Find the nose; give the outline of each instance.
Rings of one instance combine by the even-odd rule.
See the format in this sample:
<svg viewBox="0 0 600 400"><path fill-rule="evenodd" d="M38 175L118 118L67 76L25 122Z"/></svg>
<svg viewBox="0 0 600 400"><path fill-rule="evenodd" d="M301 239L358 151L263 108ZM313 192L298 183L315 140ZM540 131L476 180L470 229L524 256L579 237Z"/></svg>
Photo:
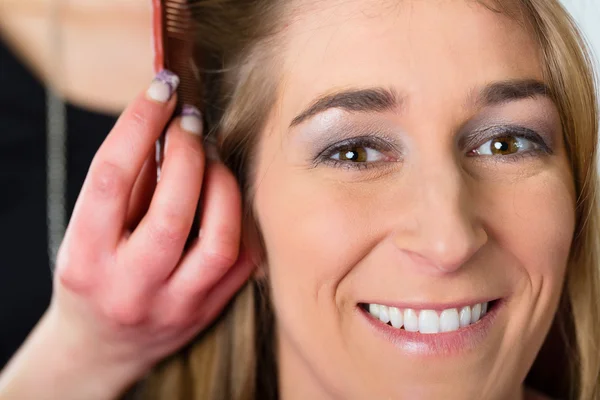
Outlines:
<svg viewBox="0 0 600 400"><path fill-rule="evenodd" d="M477 213L477 208L467 183L468 177L456 163L437 163L424 168L417 168L420 172L415 173L413 177L411 206L410 217L413 223L405 224L394 232L394 242L397 248L408 255L421 268L426 268L435 273L452 273L461 268L488 241L488 235Z"/></svg>

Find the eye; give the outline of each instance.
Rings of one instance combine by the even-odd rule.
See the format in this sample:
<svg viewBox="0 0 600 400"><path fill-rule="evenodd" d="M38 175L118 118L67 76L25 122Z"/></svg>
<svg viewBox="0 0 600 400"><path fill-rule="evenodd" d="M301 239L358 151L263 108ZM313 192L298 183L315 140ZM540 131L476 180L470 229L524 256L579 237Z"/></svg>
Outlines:
<svg viewBox="0 0 600 400"><path fill-rule="evenodd" d="M345 162L360 163L375 162L385 160L386 156L379 151L369 147L357 145L347 146L336 150L330 157L332 159L338 161Z"/></svg>
<svg viewBox="0 0 600 400"><path fill-rule="evenodd" d="M525 152L538 149L539 145L526 138L515 136L502 136L491 139L471 152L473 155L494 156L509 156L521 152Z"/></svg>
<svg viewBox="0 0 600 400"><path fill-rule="evenodd" d="M374 168L383 170L402 160L400 147L394 143L392 139L372 135L351 138L343 141L332 144L314 156L312 162L314 166L322 165L335 168L364 170L365 169Z"/></svg>

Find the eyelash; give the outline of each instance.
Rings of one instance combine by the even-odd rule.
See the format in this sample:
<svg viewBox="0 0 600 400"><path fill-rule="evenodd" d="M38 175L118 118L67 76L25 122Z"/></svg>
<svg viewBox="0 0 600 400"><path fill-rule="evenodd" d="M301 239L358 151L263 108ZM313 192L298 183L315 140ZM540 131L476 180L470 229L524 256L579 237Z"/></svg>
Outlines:
<svg viewBox="0 0 600 400"><path fill-rule="evenodd" d="M471 150L467 151L467 156L470 157L490 158L502 162L517 162L533 156L544 154L552 154L552 150L541 137L535 132L529 129L518 126L496 126L478 132L468 139L467 138L468 146ZM361 170L380 167L391 162L396 162L401 161L400 154L396 147L387 140L376 136L362 136L349 139L333 144L322 151L314 158L313 167L323 164L338 168ZM519 151L513 154L497 156L499 155L468 155L488 142L504 137L510 137L528 140L537 146L537 148L524 151ZM392 161L360 162L345 161L333 159L332 156L345 149L350 148L367 148L375 150L384 154L386 153L395 152L397 156L391 156Z"/></svg>

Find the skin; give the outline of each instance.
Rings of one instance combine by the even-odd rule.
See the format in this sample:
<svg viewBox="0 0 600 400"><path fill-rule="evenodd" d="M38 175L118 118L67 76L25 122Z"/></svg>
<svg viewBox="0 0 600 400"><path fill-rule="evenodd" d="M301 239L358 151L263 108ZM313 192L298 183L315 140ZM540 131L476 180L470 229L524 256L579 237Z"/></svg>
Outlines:
<svg viewBox="0 0 600 400"><path fill-rule="evenodd" d="M472 99L488 83L510 80L543 80L541 58L532 34L514 21L469 1L417 1L389 2L365 0L359 1L301 3L294 21L287 29L282 86L275 109L260 140L254 180L254 208L267 250L267 269L277 321L281 398L286 399L388 399L517 399L525 397L522 383L547 333L560 297L574 228L574 186L563 141L559 115L552 101L544 95L487 106ZM467 350L435 356L410 354L380 336L357 309L357 303L449 303L500 297L505 301L484 341ZM402 105L384 111L354 112L331 108L290 128L290 122L320 96L347 88L392 87L403 99ZM460 144L463 136L504 122L535 130L552 151L523 151L520 157L473 155L471 151L489 142L490 136L468 149ZM397 143L398 150L384 152L388 158L359 169L322 160L315 165L314 156L342 139L334 133L341 130L349 138L365 130Z"/></svg>
<svg viewBox="0 0 600 400"><path fill-rule="evenodd" d="M116 0L57 1L53 0L0 0L0 38L41 81L54 87L70 103L94 111L118 114L133 100L140 89L153 77L152 17L151 1ZM59 50L52 41L50 33L53 22L57 24L60 46ZM58 15L56 22L53 16L54 10ZM60 63L60 68L55 64Z"/></svg>

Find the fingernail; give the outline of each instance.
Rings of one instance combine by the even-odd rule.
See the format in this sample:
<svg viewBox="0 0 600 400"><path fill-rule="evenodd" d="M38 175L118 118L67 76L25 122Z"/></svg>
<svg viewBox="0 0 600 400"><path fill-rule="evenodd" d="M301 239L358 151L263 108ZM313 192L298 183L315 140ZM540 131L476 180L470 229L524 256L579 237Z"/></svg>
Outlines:
<svg viewBox="0 0 600 400"><path fill-rule="evenodd" d="M201 136L203 131L202 116L201 112L195 107L190 105L183 105L181 115L180 125L182 129L197 136Z"/></svg>
<svg viewBox="0 0 600 400"><path fill-rule="evenodd" d="M148 97L156 101L161 103L165 103L171 98L178 86L180 81L178 76L172 72L166 69L160 71L155 77L147 91Z"/></svg>

